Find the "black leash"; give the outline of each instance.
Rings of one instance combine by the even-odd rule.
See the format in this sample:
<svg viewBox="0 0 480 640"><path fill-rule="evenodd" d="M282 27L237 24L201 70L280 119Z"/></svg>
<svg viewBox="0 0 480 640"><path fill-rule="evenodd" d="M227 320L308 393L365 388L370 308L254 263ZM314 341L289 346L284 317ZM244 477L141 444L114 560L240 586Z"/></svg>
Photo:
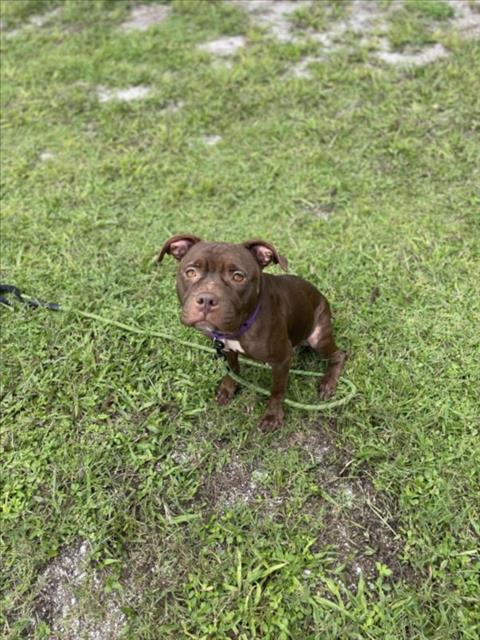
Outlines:
<svg viewBox="0 0 480 640"><path fill-rule="evenodd" d="M34 298L25 298L19 288L13 285L7 284L0 284L0 294L12 294L15 299L24 304L32 308L45 308L54 311L60 311L60 307L58 303L53 303ZM14 306L12 302L4 295L0 295L0 304L10 307Z"/></svg>

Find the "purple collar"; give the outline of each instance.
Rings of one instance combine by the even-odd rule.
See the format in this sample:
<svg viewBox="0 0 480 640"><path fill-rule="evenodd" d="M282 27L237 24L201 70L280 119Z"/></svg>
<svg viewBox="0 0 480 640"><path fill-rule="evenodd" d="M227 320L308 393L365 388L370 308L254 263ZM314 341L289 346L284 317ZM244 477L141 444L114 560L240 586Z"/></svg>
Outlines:
<svg viewBox="0 0 480 640"><path fill-rule="evenodd" d="M213 339L214 341L237 340L243 335L251 328L255 321L259 313L260 307L260 303L258 303L254 311L250 317L243 323L242 323L237 331L233 333L222 333L215 330L208 332L209 337Z"/></svg>

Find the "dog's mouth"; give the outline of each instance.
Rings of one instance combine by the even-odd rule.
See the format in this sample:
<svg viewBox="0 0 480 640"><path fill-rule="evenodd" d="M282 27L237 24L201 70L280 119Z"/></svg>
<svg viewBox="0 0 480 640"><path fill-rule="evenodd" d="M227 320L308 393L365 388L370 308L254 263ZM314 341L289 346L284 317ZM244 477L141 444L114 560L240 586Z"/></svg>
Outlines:
<svg viewBox="0 0 480 640"><path fill-rule="evenodd" d="M207 334L210 334L215 331L219 331L218 327L206 320L201 320L189 325L200 331Z"/></svg>
<svg viewBox="0 0 480 640"><path fill-rule="evenodd" d="M207 334L214 332L225 333L231 333L238 329L238 323L233 319L214 317L218 315L213 313L201 314L189 314L182 311L181 319L183 324L187 326L192 327Z"/></svg>

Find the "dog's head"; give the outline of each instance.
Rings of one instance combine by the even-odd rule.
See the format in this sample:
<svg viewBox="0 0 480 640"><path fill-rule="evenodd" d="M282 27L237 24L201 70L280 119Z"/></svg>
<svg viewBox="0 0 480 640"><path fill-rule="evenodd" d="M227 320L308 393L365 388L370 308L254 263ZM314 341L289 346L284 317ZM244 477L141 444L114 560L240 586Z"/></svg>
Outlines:
<svg viewBox="0 0 480 640"><path fill-rule="evenodd" d="M193 235L177 235L167 240L155 258L155 262L160 262L167 253L179 261L177 273L177 293L182 306L181 320L185 325L194 327L207 332L214 330L226 333L235 332L255 309L261 290L262 269L272 263L277 263L286 271L288 265L287 260L279 254L273 245L262 240L252 240L239 244L207 242Z"/></svg>

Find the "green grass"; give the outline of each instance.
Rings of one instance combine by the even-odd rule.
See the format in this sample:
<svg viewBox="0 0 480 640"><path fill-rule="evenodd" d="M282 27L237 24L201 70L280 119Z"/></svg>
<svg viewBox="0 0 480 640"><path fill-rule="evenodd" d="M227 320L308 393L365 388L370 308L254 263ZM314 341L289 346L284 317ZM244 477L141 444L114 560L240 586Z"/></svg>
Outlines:
<svg viewBox="0 0 480 640"><path fill-rule="evenodd" d="M3 2L1 6L6 29L19 28L29 15L61 5L62 11L42 28L24 27L14 38L2 33L2 281L15 283L27 293L185 339L203 339L179 325L172 261L154 269L150 258L169 235L183 231L226 242L264 236L288 257L291 271L313 280L331 301L339 343L350 352L346 373L360 391L353 403L323 416L288 410L284 430L266 437L257 428L265 400L243 390L228 408L217 408L212 397L221 372L210 356L156 339L130 334L68 314L2 308L1 619L3 638L50 638L49 620L31 625L43 596L41 577L56 558L88 540L87 582L77 585L78 608L90 619L106 620L114 604L123 609L125 638L399 639L475 639L479 632L479 390L480 175L478 161L480 52L478 42L455 39L449 59L412 71L365 63L365 54L341 49L313 68L313 80L290 76L291 65L316 52L311 42L279 43L256 28L238 8L220 3L174 2L169 20L143 33L123 33L117 28L129 13L129 2ZM236 55L232 71L217 64L195 45L225 35L248 35L248 46ZM95 86L115 88L146 84L153 89L146 101L99 103ZM313 389L292 379L289 394L315 401ZM268 385L268 373L244 367L248 377ZM222 135L217 146L205 146L203 135ZM321 367L313 357L298 358L305 367Z"/></svg>
<svg viewBox="0 0 480 640"><path fill-rule="evenodd" d="M444 36L443 27L446 21L455 15L452 6L441 0L408 0L401 8L392 14L390 27L388 31L388 37L393 49L401 50L409 45L418 48L425 45L441 42Z"/></svg>
<svg viewBox="0 0 480 640"><path fill-rule="evenodd" d="M300 29L309 29L320 30L326 27L330 21L340 20L344 18L351 6L351 0L323 0L325 1L313 3L312 5L302 5L292 14L292 21L294 25Z"/></svg>

